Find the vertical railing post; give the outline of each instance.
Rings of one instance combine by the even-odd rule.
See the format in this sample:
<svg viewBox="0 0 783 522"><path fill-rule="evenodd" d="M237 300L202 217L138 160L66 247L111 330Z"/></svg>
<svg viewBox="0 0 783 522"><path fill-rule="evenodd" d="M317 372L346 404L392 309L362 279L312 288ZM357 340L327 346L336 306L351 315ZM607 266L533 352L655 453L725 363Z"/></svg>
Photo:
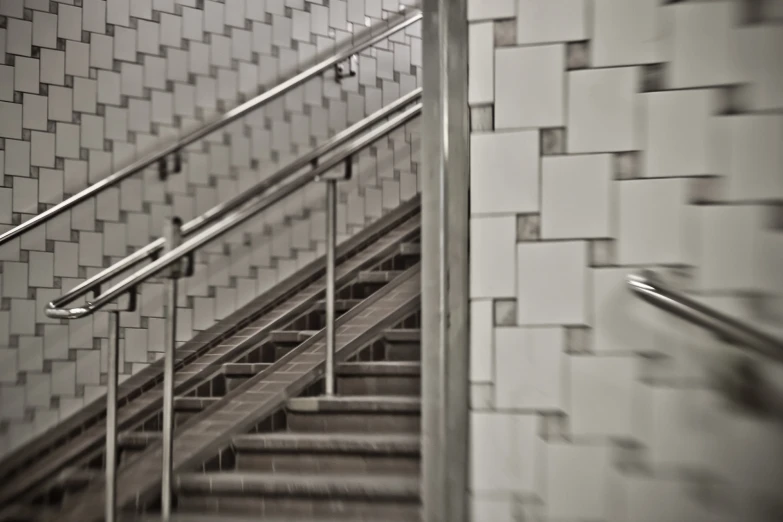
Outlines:
<svg viewBox="0 0 783 522"><path fill-rule="evenodd" d="M107 404L105 462L105 479L106 483L105 496L105 522L116 522L116 494L117 488L116 483L117 461L117 397L119 346L120 324L119 311L111 311L109 315L108 375L106 396Z"/></svg>
<svg viewBox="0 0 783 522"><path fill-rule="evenodd" d="M344 177L328 176L323 177L326 183L326 350L325 373L325 395L335 395L335 362L336 340L335 322L336 318L335 310L336 288L336 254L337 232L337 182L342 179L350 179L352 175L352 157L348 156L345 161Z"/></svg>
<svg viewBox="0 0 783 522"><path fill-rule="evenodd" d="M174 417L173 405L174 399L174 373L177 321L177 302L178 280L181 274L180 266L181 262L173 264L166 275L167 279L165 286L167 313L167 317L165 325L165 342L164 367L162 433L163 431L161 501L161 516L164 521L168 521L171 515L172 507L173 445ZM167 221L164 232L167 252L177 248L181 242L181 230L182 222L179 218L175 217Z"/></svg>
<svg viewBox="0 0 783 522"><path fill-rule="evenodd" d="M326 342L325 395L333 395L335 391L335 372L334 368L335 348L335 272L337 201L337 179L328 179L326 183L326 284Z"/></svg>

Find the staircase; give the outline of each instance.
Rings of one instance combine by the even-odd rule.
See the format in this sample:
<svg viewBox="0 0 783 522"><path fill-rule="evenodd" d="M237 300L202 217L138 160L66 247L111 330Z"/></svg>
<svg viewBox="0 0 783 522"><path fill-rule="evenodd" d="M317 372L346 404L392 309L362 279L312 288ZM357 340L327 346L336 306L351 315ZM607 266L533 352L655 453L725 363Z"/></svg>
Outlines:
<svg viewBox="0 0 783 522"><path fill-rule="evenodd" d="M350 240L339 255L337 268L336 395L323 397L325 304L322 260L317 260L177 351L181 363L175 372L174 520L200 521L289 520L417 520L419 508L420 394L418 200L405 204ZM104 425L99 412L87 411L76 418L82 425L62 424L10 461L0 488L0 522L99 522L104 517ZM118 507L120 521L160 520L161 404L160 363L123 384L120 390L119 428Z"/></svg>

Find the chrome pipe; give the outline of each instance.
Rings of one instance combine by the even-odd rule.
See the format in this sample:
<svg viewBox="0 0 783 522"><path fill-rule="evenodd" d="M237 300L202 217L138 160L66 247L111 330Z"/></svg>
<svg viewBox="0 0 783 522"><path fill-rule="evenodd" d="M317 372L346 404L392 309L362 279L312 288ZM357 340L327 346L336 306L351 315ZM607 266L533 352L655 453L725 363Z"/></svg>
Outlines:
<svg viewBox="0 0 783 522"><path fill-rule="evenodd" d="M178 154L183 148L224 127L315 77L322 74L339 63L388 38L392 35L411 26L422 19L421 11L415 10L413 15L405 18L376 35L370 34L351 47L338 52L326 59L231 110L211 122L179 139L175 143L132 163L124 168L29 220L0 235L0 246L85 201L110 187L174 154Z"/></svg>
<svg viewBox="0 0 783 522"><path fill-rule="evenodd" d="M627 283L631 291L645 301L686 321L704 328L719 338L731 344L743 347L779 362L783 362L783 341L693 299L668 287L656 272L649 270L645 270L627 276Z"/></svg>
<svg viewBox="0 0 783 522"><path fill-rule="evenodd" d="M106 399L107 403L106 422L105 460L105 522L116 522L116 501L117 485L116 481L117 463L117 401L120 317L120 311L110 311L109 316L108 373Z"/></svg>
<svg viewBox="0 0 783 522"><path fill-rule="evenodd" d="M174 399L174 364L176 344L177 318L177 297L180 260L175 264L170 266L165 285L167 312L165 331L164 375L163 386L162 437L161 517L164 521L168 521L171 515L173 464ZM166 246L167 250L174 251L181 242L181 221L177 218L172 218L166 224L165 230Z"/></svg>
<svg viewBox="0 0 783 522"><path fill-rule="evenodd" d="M337 179L328 179L326 183L326 342L325 377L325 395L330 396L335 394L335 292L336 248L337 194Z"/></svg>
<svg viewBox="0 0 783 522"><path fill-rule="evenodd" d="M415 90L337 134L322 145L295 160L270 177L228 201L217 205L200 216L183 225L182 232L184 236L190 236L263 194L276 185L286 180L301 170L311 165L322 156L333 151L408 105L420 99L422 92L421 87ZM77 299L86 295L105 282L159 253L165 247L165 238L159 238L107 268L72 289L68 292L49 303L46 313L49 317L70 318L72 314L85 315L90 312L85 308L76 307L64 313L60 309Z"/></svg>
<svg viewBox="0 0 783 522"><path fill-rule="evenodd" d="M46 312L49 317L73 319L88 315L114 301L140 283L160 273L192 252L243 223L250 218L300 189L338 165L354 154L375 142L418 116L421 112L422 104L417 103L409 109L350 142L327 159L320 163L317 168L299 174L289 183L271 188L268 193L249 204L228 214L225 218L186 240L182 244L113 286L85 306L66 309L49 308Z"/></svg>

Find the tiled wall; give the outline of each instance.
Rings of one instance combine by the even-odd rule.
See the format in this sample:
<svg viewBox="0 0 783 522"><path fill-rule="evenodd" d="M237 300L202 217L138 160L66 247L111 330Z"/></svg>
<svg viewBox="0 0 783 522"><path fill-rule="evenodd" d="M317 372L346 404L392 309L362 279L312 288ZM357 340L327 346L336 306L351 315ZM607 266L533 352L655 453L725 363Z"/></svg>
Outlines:
<svg viewBox="0 0 783 522"><path fill-rule="evenodd" d="M780 219L783 196L783 11L782 1L540 0L470 0L469 5L469 94L471 117L471 498L474 522L547 521L770 521L782 519L783 435L780 420L762 418L731 406L708 383L735 351L630 295L625 285L625 275L643 266L657 269L676 287L779 336L783 335L783 236ZM767 364L779 384L783 370Z"/></svg>
<svg viewBox="0 0 783 522"><path fill-rule="evenodd" d="M320 59L372 26L381 27L413 1L400 0L0 0L0 230L6 230L97 181L128 162L197 126ZM72 413L105 391L108 313L68 323L44 317L45 303L160 235L165 217L173 213L187 221L268 176L288 161L419 85L421 62L420 27L414 26L358 57L358 75L338 83L331 72L186 150L183 171L162 184L152 168L0 249L0 454L9 450ZM318 185L289 198L199 255L196 275L181 285L178 340L185 341L324 252L323 186ZM357 157L353 181L341 185L338 227L341 240L417 192L417 134L415 122ZM161 356L163 346L162 284L143 284L138 312L124 314L119 367L124 378Z"/></svg>

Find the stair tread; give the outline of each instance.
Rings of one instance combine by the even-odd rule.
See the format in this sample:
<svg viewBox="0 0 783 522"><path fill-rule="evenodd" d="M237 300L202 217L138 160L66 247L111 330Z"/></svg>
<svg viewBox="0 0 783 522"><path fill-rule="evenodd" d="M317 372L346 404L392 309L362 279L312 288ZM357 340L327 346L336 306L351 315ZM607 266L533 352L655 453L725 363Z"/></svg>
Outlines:
<svg viewBox="0 0 783 522"><path fill-rule="evenodd" d="M421 329L390 329L383 332L383 336L386 341L391 342L420 342L421 336Z"/></svg>
<svg viewBox="0 0 783 522"><path fill-rule="evenodd" d="M181 492L207 493L240 492L252 494L325 496L378 497L419 499L420 477L413 475L377 475L334 473L312 474L248 472L239 471L202 473L198 472L178 474L175 481L175 488Z"/></svg>
<svg viewBox="0 0 783 522"><path fill-rule="evenodd" d="M345 451L379 453L418 453L420 449L420 439L419 435L397 434L362 434L340 433L296 433L285 432L281 433L254 434L241 435L234 438L233 443L236 450L261 450L265 451L276 450L321 451Z"/></svg>
<svg viewBox="0 0 783 522"><path fill-rule="evenodd" d="M222 365L224 375L231 377L246 376L252 376L270 367L271 363L235 363L226 363Z"/></svg>
<svg viewBox="0 0 783 522"><path fill-rule="evenodd" d="M335 413L370 412L385 412L418 413L421 409L421 398L414 396L319 396L315 397L300 397L289 399L286 407L289 412L308 413L331 412Z"/></svg>
<svg viewBox="0 0 783 522"><path fill-rule="evenodd" d="M144 446L150 443L161 439L163 433L155 431L127 431L119 434L118 439L118 443L122 446Z"/></svg>
<svg viewBox="0 0 783 522"><path fill-rule="evenodd" d="M167 522L259 522L259 517L257 514L247 515L233 514L201 513L172 513ZM364 517L359 518L351 517L330 517L313 515L304 517L298 515L295 519L299 522L350 522L368 520ZM158 515L143 515L128 514L119 517L120 522L164 522L162 517ZM263 516L263 522L291 522L292 517L275 517ZM373 517L373 522L403 522L401 518L383 518ZM406 518L404 522L412 522L411 520Z"/></svg>
<svg viewBox="0 0 783 522"><path fill-rule="evenodd" d="M343 363L338 366L338 374L344 376L348 375L355 376L389 375L398 376L419 376L421 372L421 364L417 361L384 361L380 362L359 362Z"/></svg>

